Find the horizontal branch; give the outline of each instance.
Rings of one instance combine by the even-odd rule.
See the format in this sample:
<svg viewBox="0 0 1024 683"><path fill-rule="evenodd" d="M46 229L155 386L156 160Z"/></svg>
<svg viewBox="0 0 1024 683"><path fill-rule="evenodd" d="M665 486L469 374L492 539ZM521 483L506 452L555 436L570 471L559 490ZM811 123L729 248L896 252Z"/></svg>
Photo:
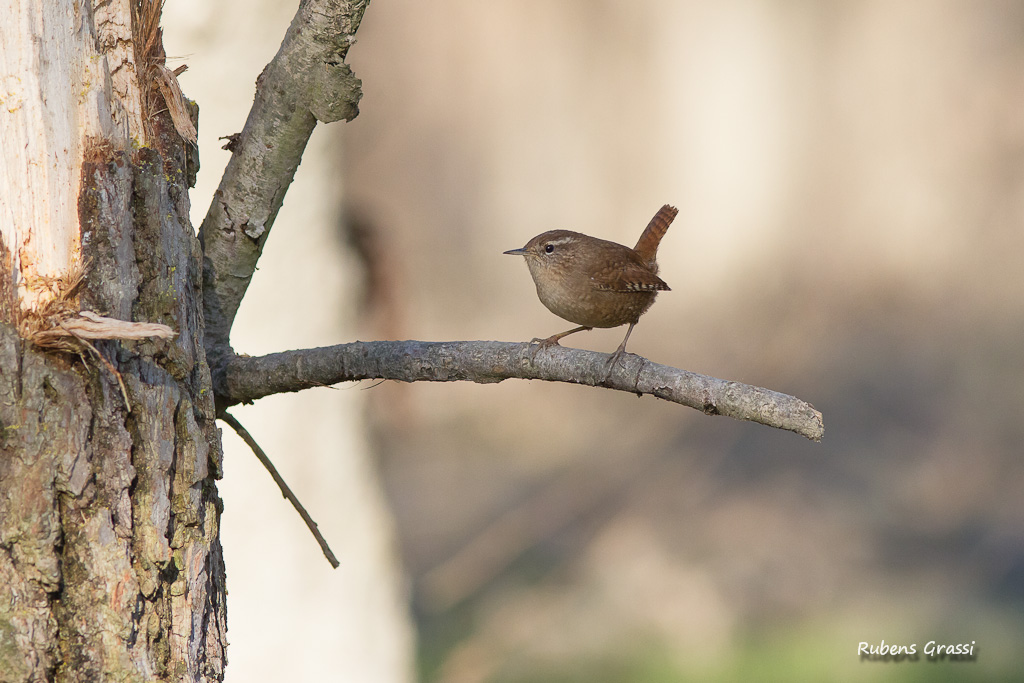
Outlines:
<svg viewBox="0 0 1024 683"><path fill-rule="evenodd" d="M232 356L227 363L224 384L217 396L224 407L274 394L362 379L386 379L409 382L420 381L470 381L487 384L513 378L566 382L619 390L641 395L648 394L696 409L710 415L722 415L795 432L811 440L820 441L824 431L822 415L809 404L795 397L755 386L718 379L651 362L635 354L626 354L606 380L608 354L557 346L540 350L531 344L490 341L425 342L419 341L352 342L335 346L283 352L260 357Z"/></svg>

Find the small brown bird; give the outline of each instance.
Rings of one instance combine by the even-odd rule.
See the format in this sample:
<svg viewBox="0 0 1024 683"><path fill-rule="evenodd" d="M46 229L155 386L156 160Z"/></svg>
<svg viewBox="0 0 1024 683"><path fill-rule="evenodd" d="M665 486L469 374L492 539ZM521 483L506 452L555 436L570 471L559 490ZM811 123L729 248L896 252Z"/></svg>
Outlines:
<svg viewBox="0 0 1024 683"><path fill-rule="evenodd" d="M533 238L522 248L503 252L525 257L540 300L554 314L580 326L544 339L533 339L542 346L557 345L560 339L575 332L599 328L610 328L630 324L625 337L609 362L609 373L624 352L627 341L640 316L651 307L658 291L671 289L657 274L656 252L662 238L678 212L675 207L664 205L651 220L633 249L617 243L566 230L556 230L543 233Z"/></svg>

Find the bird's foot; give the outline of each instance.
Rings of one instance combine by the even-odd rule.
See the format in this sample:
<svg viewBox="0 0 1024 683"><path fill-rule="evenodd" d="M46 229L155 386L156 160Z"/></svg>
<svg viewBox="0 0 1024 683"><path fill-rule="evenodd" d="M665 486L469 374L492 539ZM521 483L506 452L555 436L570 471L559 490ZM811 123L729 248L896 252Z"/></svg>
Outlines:
<svg viewBox="0 0 1024 683"><path fill-rule="evenodd" d="M530 341L530 345L532 348L530 356L531 361L535 358L538 351L555 346L560 346L559 340L562 336L557 334L547 338L534 338Z"/></svg>
<svg viewBox="0 0 1024 683"><path fill-rule="evenodd" d="M536 338L530 341L530 345L537 344L537 347L532 350L531 357L531 361L536 355L537 351L543 348L548 348L552 346L560 346L559 341L561 338L580 331L587 331L594 328L586 326L580 326L564 332L556 334L544 339Z"/></svg>
<svg viewBox="0 0 1024 683"><path fill-rule="evenodd" d="M616 365L621 358L621 352L614 352L605 367L605 373L602 379L602 383L607 382L610 378L613 371Z"/></svg>
<svg viewBox="0 0 1024 683"><path fill-rule="evenodd" d="M611 375L614 370L616 365L621 361L625 354L625 350L624 345L618 348L611 356L607 362L605 374L602 380L602 384L606 382L610 379Z"/></svg>

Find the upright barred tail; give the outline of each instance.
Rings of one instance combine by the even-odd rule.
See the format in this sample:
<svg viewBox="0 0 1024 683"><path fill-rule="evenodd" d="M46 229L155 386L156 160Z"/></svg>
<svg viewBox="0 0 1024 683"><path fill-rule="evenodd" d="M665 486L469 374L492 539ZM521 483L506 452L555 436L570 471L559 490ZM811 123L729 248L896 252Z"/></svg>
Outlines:
<svg viewBox="0 0 1024 683"><path fill-rule="evenodd" d="M657 213L652 219L641 235L634 249L646 263L655 263L656 253L661 240L678 212L676 208L666 204Z"/></svg>

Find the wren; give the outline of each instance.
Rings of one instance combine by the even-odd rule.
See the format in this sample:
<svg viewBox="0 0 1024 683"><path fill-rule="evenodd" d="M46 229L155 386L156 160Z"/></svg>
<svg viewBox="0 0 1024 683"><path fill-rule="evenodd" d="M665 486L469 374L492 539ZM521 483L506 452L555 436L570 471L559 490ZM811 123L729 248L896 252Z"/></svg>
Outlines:
<svg viewBox="0 0 1024 683"><path fill-rule="evenodd" d="M543 347L558 344L559 340L571 334L595 328L611 328L629 324L626 336L608 362L608 376L624 352L629 336L640 318L653 304L658 291L669 291L669 287L657 274L656 252L662 238L678 212L675 207L664 205L651 220L633 249L617 243L566 230L555 230L543 233L531 239L523 248L510 250L503 254L524 256L535 284L539 299L553 314L580 326L544 339L533 339Z"/></svg>

